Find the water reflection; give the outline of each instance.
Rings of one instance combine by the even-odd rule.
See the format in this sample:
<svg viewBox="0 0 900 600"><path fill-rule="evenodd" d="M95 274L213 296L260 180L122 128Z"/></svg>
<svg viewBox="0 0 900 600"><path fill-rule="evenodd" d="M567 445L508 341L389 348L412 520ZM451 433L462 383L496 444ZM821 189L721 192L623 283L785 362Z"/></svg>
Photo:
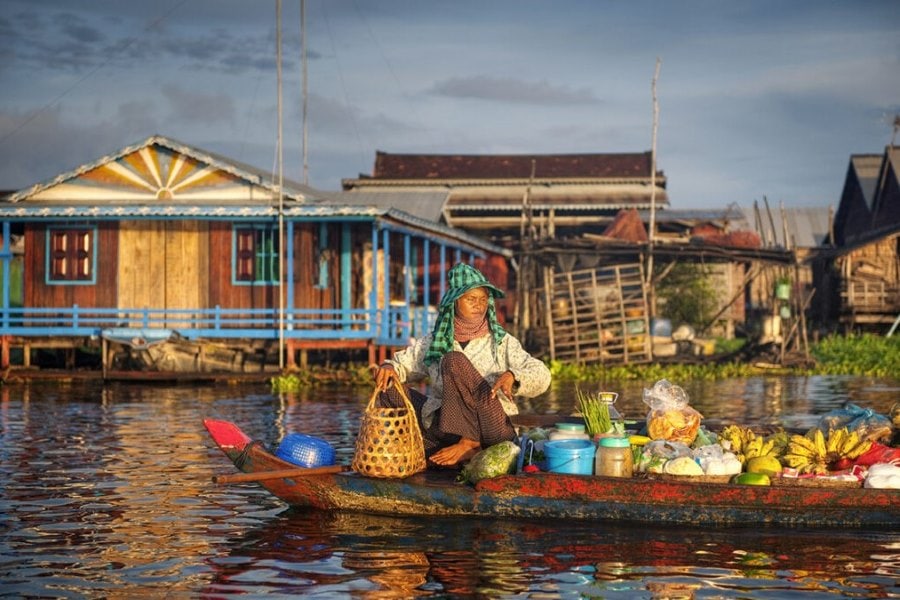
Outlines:
<svg viewBox="0 0 900 600"><path fill-rule="evenodd" d="M286 511L252 534L224 560L217 560L217 574L207 590L223 592L235 586L247 592L243 582L264 579L269 587L301 594L324 590L334 593L356 592L365 597L412 597L432 594L468 597L509 597L526 593L597 597L691 597L691 590L716 590L717 597L745 597L759 591L793 593L826 590L833 594L885 597L897 592L896 576L900 575L900 549L896 536L874 533L829 533L800 531L706 530L694 530L602 525L594 526L453 519L405 519L377 516Z"/></svg>
<svg viewBox="0 0 900 600"><path fill-rule="evenodd" d="M34 385L0 387L0 588L0 594L15 597L177 597L279 594L338 596L537 596L670 597L687 594L723 597L809 593L885 597L898 594L900 535L896 532L835 532L715 530L551 523L377 517L291 511L255 484L212 485L210 474L234 469L205 435L203 417L230 419L272 449L288 431L321 435L337 447L339 461L348 462L368 391L338 388L280 396L271 395L266 387ZM691 403L710 420L739 420L748 424L812 425L820 414L849 400L885 413L900 391L897 381L849 378L763 378L690 384ZM523 408L523 412L572 412L575 386L559 386ZM644 382L623 384L618 405L629 418L641 418L647 411L640 398Z"/></svg>

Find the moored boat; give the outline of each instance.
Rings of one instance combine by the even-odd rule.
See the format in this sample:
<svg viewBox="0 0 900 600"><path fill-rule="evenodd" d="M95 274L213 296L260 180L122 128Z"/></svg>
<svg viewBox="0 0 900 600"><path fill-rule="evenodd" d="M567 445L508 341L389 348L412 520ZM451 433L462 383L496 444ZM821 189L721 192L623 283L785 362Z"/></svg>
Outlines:
<svg viewBox="0 0 900 600"><path fill-rule="evenodd" d="M455 471L427 471L402 479L376 479L338 468L306 471L274 455L229 421L206 419L203 423L215 442L240 471L291 506L397 515L472 516L490 518L558 519L636 522L680 525L721 526L875 527L886 530L900 530L900 490L840 486L808 487L797 485L759 486L690 481L686 478L622 478L552 473L533 473L502 476L484 480L475 485L457 482Z"/></svg>

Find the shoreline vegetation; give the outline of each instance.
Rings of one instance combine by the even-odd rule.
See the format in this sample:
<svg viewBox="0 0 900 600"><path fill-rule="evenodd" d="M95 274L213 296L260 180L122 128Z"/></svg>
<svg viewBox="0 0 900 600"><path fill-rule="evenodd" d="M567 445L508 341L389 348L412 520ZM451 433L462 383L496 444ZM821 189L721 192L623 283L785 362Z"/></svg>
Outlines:
<svg viewBox="0 0 900 600"><path fill-rule="evenodd" d="M598 364L582 365L551 361L547 362L555 381L579 382L584 381L610 382L636 380L709 380L763 376L785 376L844 375L900 378L900 336L885 337L868 334L847 336L828 336L810 345L809 358L786 366L773 363L770 352L761 354L746 351L740 341L730 340L717 345L717 354L706 358L703 363L688 363L671 361L642 364L606 366ZM311 386L334 383L370 386L373 379L368 365L317 366L273 377L270 381L273 392L288 392Z"/></svg>

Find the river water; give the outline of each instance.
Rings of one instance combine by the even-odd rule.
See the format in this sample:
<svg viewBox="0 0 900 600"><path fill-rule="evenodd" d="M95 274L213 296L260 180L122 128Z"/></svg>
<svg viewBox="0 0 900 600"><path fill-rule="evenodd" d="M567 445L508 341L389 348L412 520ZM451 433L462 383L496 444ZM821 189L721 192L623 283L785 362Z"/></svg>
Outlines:
<svg viewBox="0 0 900 600"><path fill-rule="evenodd" d="M900 531L833 531L763 528L703 529L689 523L676 527L425 518L397 518L291 510L255 484L215 485L210 475L235 471L206 435L201 419L211 417L235 421L251 436L274 448L286 432L305 432L328 439L338 450L338 461L349 462L360 415L368 399L368 390L335 387L291 395L272 395L267 385L243 386L44 384L0 386L0 596L23 598L218 598L241 597L408 598L412 597L647 598L735 598L900 597ZM885 414L900 397L900 381L846 377L781 378L773 377L686 384L691 401L709 423L732 421L753 425L812 426L820 415L849 401ZM566 384L523 406L524 411L565 414L574 408L574 387ZM647 411L641 400L642 383L622 385L617 405L627 418L640 419Z"/></svg>

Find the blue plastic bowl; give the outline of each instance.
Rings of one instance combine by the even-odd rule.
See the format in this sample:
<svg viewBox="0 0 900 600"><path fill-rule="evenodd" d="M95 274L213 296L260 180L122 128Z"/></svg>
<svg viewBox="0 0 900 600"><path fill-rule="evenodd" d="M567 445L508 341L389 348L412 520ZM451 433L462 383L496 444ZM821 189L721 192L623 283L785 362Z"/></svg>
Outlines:
<svg viewBox="0 0 900 600"><path fill-rule="evenodd" d="M303 434L293 433L285 436L276 451L276 456L282 459L302 467L312 467L327 466L335 464L335 450L326 440Z"/></svg>

